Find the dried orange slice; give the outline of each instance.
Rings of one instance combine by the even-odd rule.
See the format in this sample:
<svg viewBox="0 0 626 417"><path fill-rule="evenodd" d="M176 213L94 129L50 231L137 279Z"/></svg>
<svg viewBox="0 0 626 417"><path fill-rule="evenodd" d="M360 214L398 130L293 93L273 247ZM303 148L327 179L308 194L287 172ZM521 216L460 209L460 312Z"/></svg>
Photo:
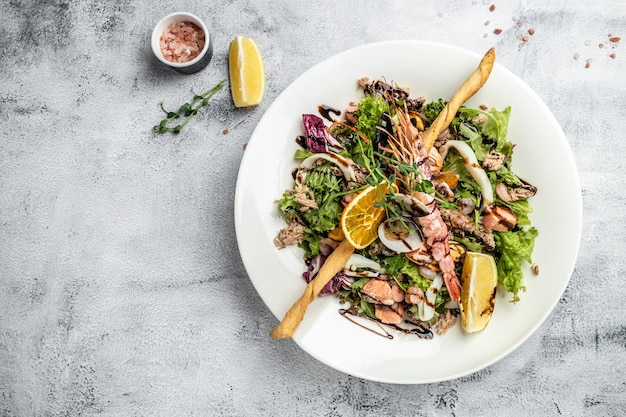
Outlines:
<svg viewBox="0 0 626 417"><path fill-rule="evenodd" d="M377 237L377 229L380 224L385 218L385 210L381 207L375 207L375 202L384 202L384 197L389 191L390 186L385 182L377 186L369 186L354 197L352 201L344 208L341 218L341 227L346 240L347 240L353 245L355 249L363 249L373 242Z"/></svg>
<svg viewBox="0 0 626 417"><path fill-rule="evenodd" d="M230 44L229 51L229 75L232 97L235 107L241 107L252 106L260 104L263 98L265 86L265 77L263 61L259 50L256 44L252 39L238 35Z"/></svg>
<svg viewBox="0 0 626 417"><path fill-rule="evenodd" d="M481 331L485 329L491 319L494 308L495 297L497 284L497 267L494 259L491 255L475 252L467 252L465 258L462 270L462 280L461 297L459 306L460 308L462 328L467 332L471 333Z"/></svg>

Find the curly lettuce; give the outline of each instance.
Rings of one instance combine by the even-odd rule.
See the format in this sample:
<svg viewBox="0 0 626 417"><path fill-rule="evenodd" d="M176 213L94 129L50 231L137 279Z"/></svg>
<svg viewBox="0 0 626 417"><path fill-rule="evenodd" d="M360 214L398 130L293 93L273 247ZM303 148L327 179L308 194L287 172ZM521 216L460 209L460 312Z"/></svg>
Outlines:
<svg viewBox="0 0 626 417"><path fill-rule="evenodd" d="M515 302L519 301L519 292L527 290L523 283L523 275L522 266L524 262L532 263L532 255L535 240L538 235L538 231L533 226L525 230L518 230L514 232L495 232L494 235L496 244L496 248L500 255L497 262L498 282L508 291L512 293L513 297L511 301Z"/></svg>

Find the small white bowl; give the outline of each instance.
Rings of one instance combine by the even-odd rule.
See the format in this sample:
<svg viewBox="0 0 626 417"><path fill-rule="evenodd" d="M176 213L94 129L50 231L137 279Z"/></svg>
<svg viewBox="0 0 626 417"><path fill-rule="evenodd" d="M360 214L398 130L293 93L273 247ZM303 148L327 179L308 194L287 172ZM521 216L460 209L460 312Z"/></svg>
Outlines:
<svg viewBox="0 0 626 417"><path fill-rule="evenodd" d="M204 22L196 16L190 13L182 12L176 12L164 17L155 27L152 33L151 42L151 46L154 54L159 61L178 72L185 74L189 74L197 72L206 67L212 58L213 50L213 45L212 38ZM195 24L202 29L205 35L205 43L203 48L195 58L187 62L181 63L177 63L169 61L163 56L160 46L160 38L165 29L171 24L178 22L190 22Z"/></svg>

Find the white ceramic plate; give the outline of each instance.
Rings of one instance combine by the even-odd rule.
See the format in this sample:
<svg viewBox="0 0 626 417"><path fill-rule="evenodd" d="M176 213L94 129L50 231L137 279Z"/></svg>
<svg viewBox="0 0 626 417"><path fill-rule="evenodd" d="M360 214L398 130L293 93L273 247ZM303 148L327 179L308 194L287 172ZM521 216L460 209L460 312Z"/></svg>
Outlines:
<svg viewBox="0 0 626 417"><path fill-rule="evenodd" d="M576 260L581 232L582 203L577 171L568 143L557 121L542 100L520 79L496 63L488 82L467 104L474 107L483 103L501 109L511 105L512 111L509 128L509 139L516 144L512 168L520 176L538 187L539 193L531 200L535 211L531 218L539 233L533 257L540 267L540 275L534 276L528 268L525 273L526 292L521 294L521 301L514 305L509 302L510 294L499 291L492 320L487 329L480 334L464 334L459 323L445 335L423 341L412 335L396 334L391 341L352 324L337 312L341 305L334 296L321 297L311 304L293 339L304 351L333 368L364 379L393 383L427 383L457 378L479 370L506 356L526 340L547 318L566 288ZM302 293L305 285L301 275L305 268L300 250L296 248L276 249L272 242L279 230L285 226L275 203L292 184L291 170L296 166L292 156L298 147L294 139L302 133L301 117L302 113L317 113L317 105L324 104L343 110L350 101L356 101L362 97L356 82L359 77L383 78L411 88L411 96L425 96L427 100L448 99L479 63L482 56L459 48L438 43L415 41L394 41L367 45L346 51L323 61L304 73L279 96L263 116L249 142L240 167L235 198L235 219L238 244L245 267L253 284L266 305L279 320Z"/></svg>

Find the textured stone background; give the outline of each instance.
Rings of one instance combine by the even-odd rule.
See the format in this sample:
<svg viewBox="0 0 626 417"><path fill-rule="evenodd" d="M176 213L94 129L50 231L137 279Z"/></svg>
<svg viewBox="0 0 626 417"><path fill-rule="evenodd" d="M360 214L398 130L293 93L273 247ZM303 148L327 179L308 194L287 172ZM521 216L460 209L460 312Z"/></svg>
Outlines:
<svg viewBox="0 0 626 417"><path fill-rule="evenodd" d="M529 415L626 416L626 262L626 192L624 122L626 115L626 3L606 0L519 0L488 3L481 0L364 2L239 0L223 1L0 1L0 126L0 416L196 416L307 415L524 416ZM443 41L482 53L491 46L498 48L498 61L535 89L557 116L570 142L580 171L585 213L580 255L569 286L549 320L519 349L490 367L465 378L431 385L397 386L364 381L330 369L303 353L293 342L275 342L266 335L277 322L255 292L241 263L234 234L233 193L244 144L269 103L304 70L339 51L368 42L401 38ZM255 38L265 58L268 86L264 103L256 109L233 109L227 89L217 95L208 110L177 136L152 134L151 127L160 120L159 101L174 107L227 75L227 45L236 34ZM194 12L207 21L215 38L215 55L210 67L198 74L180 77L153 61L148 45L151 28L164 14L178 10ZM531 27L536 32L524 46L519 38ZM621 43L608 44L608 34L625 37Z"/></svg>

